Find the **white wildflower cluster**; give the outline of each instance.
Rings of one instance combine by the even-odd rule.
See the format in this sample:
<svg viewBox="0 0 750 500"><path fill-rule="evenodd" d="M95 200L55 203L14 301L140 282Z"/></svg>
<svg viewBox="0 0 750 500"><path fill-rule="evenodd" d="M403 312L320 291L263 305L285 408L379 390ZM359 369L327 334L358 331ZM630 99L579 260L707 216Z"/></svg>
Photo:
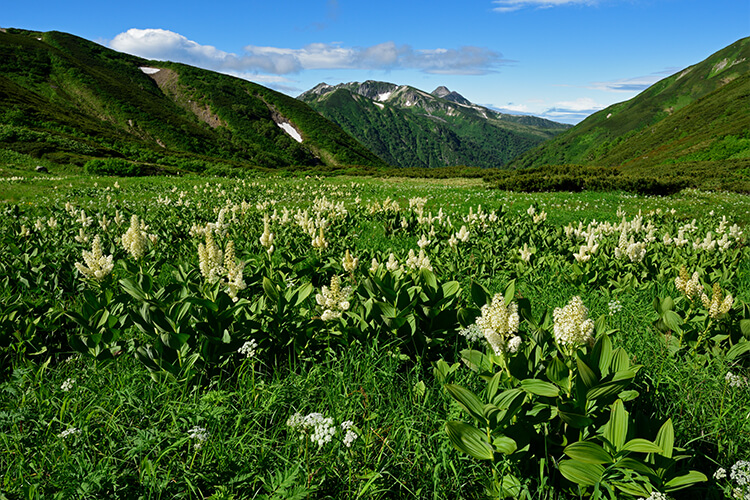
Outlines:
<svg viewBox="0 0 750 500"><path fill-rule="evenodd" d="M400 265L398 260L396 259L394 254L390 252L388 261L386 263L386 269L390 272L394 272L400 269Z"/></svg>
<svg viewBox="0 0 750 500"><path fill-rule="evenodd" d="M614 300L609 301L608 305L609 315L612 316L618 313L622 310L622 305L620 301L616 299L612 299Z"/></svg>
<svg viewBox="0 0 750 500"><path fill-rule="evenodd" d="M732 493L732 498L743 500L750 500L750 462L745 460L739 460L731 467L729 475L730 480L734 482ZM721 479L726 478L726 471L720 468L714 475L714 479Z"/></svg>
<svg viewBox="0 0 750 500"><path fill-rule="evenodd" d="M81 430L77 428L73 427L71 427L58 434L58 437L62 439L66 439L72 436L76 436L81 434Z"/></svg>
<svg viewBox="0 0 750 500"><path fill-rule="evenodd" d="M468 342L473 342L485 337L482 331L475 322L467 327L460 330L458 332L459 335L466 337Z"/></svg>
<svg viewBox="0 0 750 500"><path fill-rule="evenodd" d="M350 305L349 299L352 289L350 286L341 287L341 279L338 275L334 275L331 279L330 286L323 286L320 293L316 295L316 301L324 310L321 316L322 321L326 321L341 318L343 312L349 309Z"/></svg>
<svg viewBox="0 0 750 500"><path fill-rule="evenodd" d="M259 240L262 246L266 248L267 253L270 255L273 253L274 249L274 244L273 246L274 238L274 233L270 233L270 222L268 214L264 214L264 231L261 236Z"/></svg>
<svg viewBox="0 0 750 500"><path fill-rule="evenodd" d="M209 283L215 283L220 279L224 272L223 265L224 259L223 252L215 241L213 232L208 231L204 233L205 237L205 243L199 243L198 250L199 264L199 268L202 275Z"/></svg>
<svg viewBox="0 0 750 500"><path fill-rule="evenodd" d="M469 207L469 213L461 219L470 226L476 226L483 230L487 229L491 223L495 223L500 219L495 211L487 212L483 210L481 205L478 205L476 212L473 211L473 207ZM450 219L449 217L446 222L446 225L451 226Z"/></svg>
<svg viewBox="0 0 750 500"><path fill-rule="evenodd" d="M573 254L574 257L577 262L585 262L589 261L599 248L599 244L597 241L600 236L596 233L590 233L587 238L585 244L581 245L579 251Z"/></svg>
<svg viewBox="0 0 750 500"><path fill-rule="evenodd" d="M336 428L332 417L326 417L321 413L315 412L303 417L300 413L296 413L287 420L287 426L305 435L309 435L311 441L317 444L319 448L331 441L336 432Z"/></svg>
<svg viewBox="0 0 750 500"><path fill-rule="evenodd" d="M86 232L84 228L79 228L79 232L78 233L74 238L77 242L84 244L88 243L90 241L90 237L89 236Z"/></svg>
<svg viewBox="0 0 750 500"><path fill-rule="evenodd" d="M357 267L359 263L359 259L352 257L349 250L347 249L344 256L342 260L342 265L345 271L352 273Z"/></svg>
<svg viewBox="0 0 750 500"><path fill-rule="evenodd" d="M670 497L663 493L662 493L655 490L647 497L645 497L645 500L670 500Z"/></svg>
<svg viewBox="0 0 750 500"><path fill-rule="evenodd" d="M419 254L415 254L414 250L410 248L406 261L406 266L413 270L418 270L425 269L431 271L433 270L430 260L423 249L420 249Z"/></svg>
<svg viewBox="0 0 750 500"><path fill-rule="evenodd" d="M226 274L226 278L225 283L227 287L226 292L231 297L234 302L238 301L237 293L247 287L243 277L244 262L240 263L235 257L234 242L231 240L227 242L224 254L224 267Z"/></svg>
<svg viewBox="0 0 750 500"><path fill-rule="evenodd" d="M537 224L546 220L547 218L547 214L545 211L537 212L535 206L531 205L527 210L527 214L531 217L534 224Z"/></svg>
<svg viewBox="0 0 750 500"><path fill-rule="evenodd" d="M65 392L68 392L73 389L73 388L75 384L75 379L69 378L67 378L63 383L61 386L61 390Z"/></svg>
<svg viewBox="0 0 750 500"><path fill-rule="evenodd" d="M114 266L113 259L113 255L104 256L102 251L100 237L97 235L94 239L91 252L85 250L82 252L84 263L76 262L75 266L83 278L100 281L110 274Z"/></svg>
<svg viewBox="0 0 750 500"><path fill-rule="evenodd" d="M703 287L699 280L699 272L695 271L690 278L686 269L683 265L680 270L679 276L675 278L675 285L678 291L680 291L684 293L688 299L692 301L694 296L697 297L703 292Z"/></svg>
<svg viewBox="0 0 750 500"><path fill-rule="evenodd" d="M747 377L735 374L731 372L727 372L726 377L725 375L725 380L728 385L733 388L740 388L748 385L748 381Z"/></svg>
<svg viewBox="0 0 750 500"><path fill-rule="evenodd" d="M470 235L469 231L465 225L462 225L459 231L453 234L448 241L450 247L455 248L460 241L464 243L468 242Z"/></svg>
<svg viewBox="0 0 750 500"><path fill-rule="evenodd" d="M513 340L518 330L520 320L518 312L518 303L512 302L506 306L503 295L498 293L493 298L491 302L484 305L481 309L481 316L476 319L476 325L494 352L498 355L510 350L511 345L518 347L518 341Z"/></svg>
<svg viewBox="0 0 750 500"><path fill-rule="evenodd" d="M628 240L628 233L624 229L621 233L618 245L615 249L615 258L620 259L627 257L632 262L641 262L646 254L646 242L636 242L632 234Z"/></svg>
<svg viewBox="0 0 750 500"><path fill-rule="evenodd" d="M353 430L354 424L352 420L347 420L341 424L341 429L345 434L343 440L343 444L348 448L350 448L354 441L359 437L357 433Z"/></svg>
<svg viewBox="0 0 750 500"><path fill-rule="evenodd" d="M199 268L203 277L211 284L221 281L226 287L226 292L235 302L238 300L237 293L246 288L243 275L244 263L239 262L235 256L234 243L231 239L227 243L224 251L217 245L212 231L205 232L205 243L200 243L198 247Z"/></svg>
<svg viewBox="0 0 750 500"><path fill-rule="evenodd" d="M252 340L247 341L239 348L237 352L241 355L247 358L250 358L254 356L256 352L258 345L254 339L250 339Z"/></svg>
<svg viewBox="0 0 750 500"><path fill-rule="evenodd" d="M328 243L325 238L324 233L324 229L322 225L319 228L319 232L317 236L313 235L312 237L311 246L314 248L321 250L328 247Z"/></svg>
<svg viewBox="0 0 750 500"><path fill-rule="evenodd" d="M422 250L428 246L431 242L430 239L429 241L423 233L420 238L417 242L417 246Z"/></svg>
<svg viewBox="0 0 750 500"><path fill-rule="evenodd" d="M370 214L385 213L391 212L396 213L400 211L400 206L398 202L388 197L381 203L376 201L369 205L368 209Z"/></svg>
<svg viewBox="0 0 750 500"><path fill-rule="evenodd" d="M583 303L579 296L574 296L567 305L561 308L556 308L553 312L554 326L553 331L558 344L575 346L593 342L594 321L588 318L588 310Z"/></svg>
<svg viewBox="0 0 750 500"><path fill-rule="evenodd" d="M530 262L531 256L534 253L532 249L529 248L528 243L524 243L524 245L519 251L520 256L521 260L525 261L526 262Z"/></svg>
<svg viewBox="0 0 750 500"><path fill-rule="evenodd" d="M374 274L379 270L380 266L380 264L376 258L372 258L371 263L369 270L370 273Z"/></svg>
<svg viewBox="0 0 750 500"><path fill-rule="evenodd" d="M190 439L196 441L194 445L196 449L200 449L208 439L209 434L205 428L199 426L195 426L188 431L188 436Z"/></svg>
<svg viewBox="0 0 750 500"><path fill-rule="evenodd" d="M701 300L704 306L708 311L711 318L715 319L722 315L728 313L733 304L733 296L729 293L723 296L722 291L718 283L714 283L712 290L712 296L710 299L705 292L701 294Z"/></svg>
<svg viewBox="0 0 750 500"><path fill-rule="evenodd" d="M130 225L126 233L122 235L121 240L124 248L134 259L138 260L143 256L146 250L148 242L153 240L147 232L148 226L134 214L131 217Z"/></svg>

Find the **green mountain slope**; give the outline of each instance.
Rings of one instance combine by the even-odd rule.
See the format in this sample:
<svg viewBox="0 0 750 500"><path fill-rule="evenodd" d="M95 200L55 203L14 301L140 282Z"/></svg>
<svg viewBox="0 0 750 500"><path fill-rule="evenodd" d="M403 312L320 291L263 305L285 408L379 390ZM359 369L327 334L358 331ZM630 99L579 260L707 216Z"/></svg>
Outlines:
<svg viewBox="0 0 750 500"><path fill-rule="evenodd" d="M695 168L704 169L710 165L699 165L695 162L728 162L744 168L750 156L750 38L744 38L712 55L703 61L656 83L631 100L616 104L594 114L567 132L525 154L513 162L512 168L523 168L569 164L604 166L621 166L624 171L659 174ZM667 169L655 167L673 165Z"/></svg>
<svg viewBox="0 0 750 500"><path fill-rule="evenodd" d="M478 167L501 167L525 151L569 128L569 126L534 117L507 115L471 103L459 94L440 86L431 95L416 88L384 82L368 81L363 83L356 82L334 86L321 84L297 97L341 127L387 162L402 167L432 167L462 165Z"/></svg>
<svg viewBox="0 0 750 500"><path fill-rule="evenodd" d="M145 165L162 165L199 170L214 165L273 168L289 166L341 165L386 166L381 160L338 127L298 100L244 80L176 63L150 61L116 52L97 44L68 34L56 32L38 33L10 29L0 32L0 148L36 158L44 158L61 163L83 164L92 158L122 158Z"/></svg>

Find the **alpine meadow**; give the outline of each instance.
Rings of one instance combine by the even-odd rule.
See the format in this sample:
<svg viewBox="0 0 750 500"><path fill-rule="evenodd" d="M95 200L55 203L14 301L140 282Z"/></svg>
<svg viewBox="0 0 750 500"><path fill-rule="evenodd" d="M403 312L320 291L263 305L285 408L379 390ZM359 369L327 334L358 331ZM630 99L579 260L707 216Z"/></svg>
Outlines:
<svg viewBox="0 0 750 500"><path fill-rule="evenodd" d="M750 499L750 38L744 38L661 79L630 99L602 108L575 125L481 105L442 85L431 92L378 80L317 85L295 97L241 78L180 62L134 56L64 32L1 28L0 41L0 499L528 499ZM515 8L515 2L496 2L498 11Z"/></svg>

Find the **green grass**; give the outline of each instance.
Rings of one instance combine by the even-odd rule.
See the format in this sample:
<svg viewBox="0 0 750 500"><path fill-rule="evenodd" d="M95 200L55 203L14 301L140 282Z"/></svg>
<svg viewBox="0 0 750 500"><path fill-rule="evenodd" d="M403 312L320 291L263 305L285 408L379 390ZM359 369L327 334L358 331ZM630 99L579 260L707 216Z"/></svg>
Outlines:
<svg viewBox="0 0 750 500"><path fill-rule="evenodd" d="M668 197L646 197L623 193L513 193L487 189L480 179L423 180L338 177L329 179L260 177L240 180L201 177L93 178L72 175L59 179L31 172L31 164L6 170L27 179L0 181L3 245L0 254L0 295L3 299L0 398L0 486L12 498L278 498L308 495L312 498L481 498L492 468L453 449L444 431L446 421L466 418L433 375L432 357L398 356L412 347L347 317L347 327L325 326L308 317L321 314L313 297L333 274L342 274L341 257L346 248L362 260L350 282L353 286L366 279L371 257L396 253L400 261L430 227L415 225L391 234L385 228L390 216L368 211L369 204L391 197L410 218L409 198L426 197L425 215L444 209L458 230L469 212L503 210L504 218L484 231L472 225L470 241L453 252L445 243L449 231L438 228L429 252L439 283L456 280L461 286L457 305L470 307L472 280L483 284L494 294L516 279L516 296L530 299L535 318L580 294L592 318L606 316L616 346L625 347L632 361L643 365L635 384L640 396L629 410L632 415L674 420L676 443L693 456L689 465L710 477L715 469L748 458L750 387L730 388L724 378L728 371L748 376L747 360L729 360L724 351L667 356L652 304L656 297L677 296L673 275L681 264L703 267L706 281L726 267L720 285L733 293L738 304L750 302L750 263L745 242L728 254L697 254L688 247L672 253L658 242L663 231L697 218L701 231L714 229L723 215L747 229L750 218L750 199L736 194L687 190ZM94 218L88 232L102 235L105 253L116 255L115 279L105 286L123 292L116 281L152 272L158 290L175 283L172 273L180 264L196 271L198 238L188 236L190 225L217 221L218 209L239 205L227 237L236 241L237 255L249 261L244 273L249 287L239 295L252 303L265 294L261 278L286 273L296 284L310 280L316 289L302 306L311 308L302 319L284 318L291 336L296 320L332 335L314 351L289 357L269 355L286 337L272 337L261 306L249 315L264 324L236 332L262 340L256 358L244 359L235 353L199 383L153 381L147 368L132 355L136 346L152 340L132 325L124 331L121 352L107 365L77 355L65 339L81 330L59 313L82 310L82 291L100 289L81 280L72 266L92 244L76 242L81 216L66 213L66 201ZM621 222L621 209L631 221L639 212L659 225L657 237L644 264L615 264L603 256L594 267L602 274L575 277L572 254L578 246L563 236L562 226L597 221ZM310 207L314 198L344 203L350 214L325 230L330 246L320 255L309 249L310 237L296 227L275 223L274 272L264 268L267 257L258 242L264 213ZM119 239L128 223L100 230L97 219L104 213L111 221L115 211L142 216L160 240L139 268L125 255ZM350 449L342 444L342 432L320 450L289 428L286 419L319 411L339 424L352 419L359 435ZM526 498L554 498L561 493L537 476L522 478L530 489ZM451 331L437 355L449 363L457 361L466 341ZM712 481L673 498L721 498L721 488ZM483 383L465 366L453 381L479 392ZM537 242L531 266L521 265L516 249L525 241ZM532 204L548 218L540 226L531 226L527 211ZM31 228L43 216L45 228L24 240L20 226ZM611 281L634 272L639 284L619 287ZM196 426L207 430L205 442L189 435ZM352 298L352 314L359 313L363 298ZM45 229L48 217L58 219L58 230ZM623 309L610 315L609 302L618 300ZM115 300L138 312L129 301L116 295ZM80 434L59 437L70 428L80 429ZM21 315L8 313L17 304ZM609 253L616 234L605 245ZM69 392L61 387L73 378Z"/></svg>

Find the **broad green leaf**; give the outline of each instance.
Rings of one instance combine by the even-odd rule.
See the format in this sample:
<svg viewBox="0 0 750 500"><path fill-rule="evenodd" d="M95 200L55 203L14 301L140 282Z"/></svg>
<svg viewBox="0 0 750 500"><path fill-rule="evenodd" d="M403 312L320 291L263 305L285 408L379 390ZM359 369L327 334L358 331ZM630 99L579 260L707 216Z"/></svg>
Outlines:
<svg viewBox="0 0 750 500"><path fill-rule="evenodd" d="M581 462L577 460L561 460L558 467L561 473L565 478L576 484L583 486L593 486L601 481L605 468L601 465Z"/></svg>
<svg viewBox="0 0 750 500"><path fill-rule="evenodd" d="M662 449L662 450L659 454L667 458L672 458L674 446L674 431L672 422L670 418L662 425L658 432L654 443Z"/></svg>
<svg viewBox="0 0 750 500"><path fill-rule="evenodd" d="M654 476L654 472L649 466L638 460L633 458L625 457L618 460L614 465L614 467L622 469L628 469L636 471L642 474L650 476Z"/></svg>
<svg viewBox="0 0 750 500"><path fill-rule="evenodd" d="M703 473L693 470L685 474L673 478L664 485L667 492L675 491L681 489L688 487L699 482L703 482L707 481L707 477Z"/></svg>
<svg viewBox="0 0 750 500"><path fill-rule="evenodd" d="M314 288L312 283L308 282L300 286L297 290L297 297L296 301L294 305L297 306L310 296Z"/></svg>
<svg viewBox="0 0 750 500"><path fill-rule="evenodd" d="M750 340L750 319L743 319L739 321L740 329L740 330L743 336L748 340Z"/></svg>
<svg viewBox="0 0 750 500"><path fill-rule="evenodd" d="M623 445L620 451L627 451L643 453L662 453L663 449L654 443L648 440L641 438L634 438Z"/></svg>
<svg viewBox="0 0 750 500"><path fill-rule="evenodd" d="M471 369L480 373L484 373L492 371L492 362L490 358L483 353L476 350L467 349L461 351L461 357L463 362Z"/></svg>
<svg viewBox="0 0 750 500"><path fill-rule="evenodd" d="M546 372L547 378L562 388L567 388L570 373L568 368L558 357L554 357L548 365Z"/></svg>
<svg viewBox="0 0 750 500"><path fill-rule="evenodd" d="M504 293L504 302L506 306L510 304L513 300L515 296L515 280L511 280L506 287Z"/></svg>
<svg viewBox="0 0 750 500"><path fill-rule="evenodd" d="M486 423L486 419L484 416L484 405L478 397L471 391L461 386L453 384L446 384L444 387L453 398L468 412L476 419L482 423Z"/></svg>
<svg viewBox="0 0 750 500"><path fill-rule="evenodd" d="M509 437L502 435L493 438L492 444L495 450L500 453L507 455L514 453L517 449L517 445L515 441Z"/></svg>
<svg viewBox="0 0 750 500"><path fill-rule="evenodd" d="M619 452L625 443L627 436L629 423L628 422L629 415L625 409L622 401L618 399L612 404L610 418L605 427L604 438L610 443L615 453Z"/></svg>
<svg viewBox="0 0 750 500"><path fill-rule="evenodd" d="M579 352L576 356L576 363L578 368L578 372L581 379L586 387L590 388L596 385L599 381L599 380L595 373L584 361L581 357Z"/></svg>
<svg viewBox="0 0 750 500"><path fill-rule="evenodd" d="M612 359L610 367L610 373L617 373L618 371L627 370L630 366L630 360L628 354L622 347L618 347L613 351L612 355Z"/></svg>
<svg viewBox="0 0 750 500"><path fill-rule="evenodd" d="M685 322L675 311L669 310L664 312L661 318L665 325L671 330L675 332L683 332L680 326Z"/></svg>
<svg viewBox="0 0 750 500"><path fill-rule="evenodd" d="M422 268L420 271L420 275L423 281L428 287L434 291L436 291L438 287L437 286L437 281L434 273L426 268Z"/></svg>
<svg viewBox="0 0 750 500"><path fill-rule="evenodd" d="M274 302L277 302L279 298L279 293L274 284L268 277L264 276L263 279L262 286L266 295L270 299Z"/></svg>
<svg viewBox="0 0 750 500"><path fill-rule="evenodd" d="M580 441L571 444L564 449L564 453L571 458L585 463L596 464L608 464L613 462L613 457L600 446L594 443L587 441Z"/></svg>
<svg viewBox="0 0 750 500"><path fill-rule="evenodd" d="M141 287L131 280L129 279L120 279L119 282L124 291L130 295L138 300L146 300L146 295L141 288Z"/></svg>
<svg viewBox="0 0 750 500"><path fill-rule="evenodd" d="M480 308L488 302L489 302L491 298L489 292L480 284L472 281L471 288L471 292L472 298L476 306Z"/></svg>
<svg viewBox="0 0 750 500"><path fill-rule="evenodd" d="M502 379L503 373L502 371L498 371L489 381L486 390L488 400L493 400L497 393L500 383Z"/></svg>
<svg viewBox="0 0 750 500"><path fill-rule="evenodd" d="M523 379L521 383L522 388L529 393L545 397L558 397L561 389L552 383L537 379Z"/></svg>
<svg viewBox="0 0 750 500"><path fill-rule="evenodd" d="M604 334L599 338L594 348L598 361L599 370L603 377L606 377L609 373L610 366L612 358L612 344L609 335Z"/></svg>
<svg viewBox="0 0 750 500"><path fill-rule="evenodd" d="M501 477L496 485L502 498L518 498L521 492L521 484L519 480L514 476L510 474L506 474Z"/></svg>
<svg viewBox="0 0 750 500"><path fill-rule="evenodd" d="M464 422L452 421L446 422L446 432L451 442L456 449L473 457L480 460L493 460L494 454L492 447L488 442L486 435L473 426Z"/></svg>
<svg viewBox="0 0 750 500"><path fill-rule="evenodd" d="M619 490L629 495L643 498L647 498L652 494L646 486L650 482L645 478L639 478L639 480L617 481L612 481L611 484L615 486Z"/></svg>
<svg viewBox="0 0 750 500"><path fill-rule="evenodd" d="M455 295L459 292L460 288L460 283L457 281L450 281L443 284L442 287L443 297L447 298Z"/></svg>
<svg viewBox="0 0 750 500"><path fill-rule="evenodd" d="M750 341L744 341L736 344L730 348L727 352L726 357L727 361L732 361L749 352L750 352Z"/></svg>
<svg viewBox="0 0 750 500"><path fill-rule="evenodd" d="M619 381L617 382L609 382L595 386L588 390L586 394L586 400L592 401L599 398L612 396L621 393L625 387L631 383L628 381Z"/></svg>
<svg viewBox="0 0 750 500"><path fill-rule="evenodd" d="M558 409L557 413L563 421L572 427L580 429L588 426L592 424L593 420L585 415L569 412L563 411Z"/></svg>

